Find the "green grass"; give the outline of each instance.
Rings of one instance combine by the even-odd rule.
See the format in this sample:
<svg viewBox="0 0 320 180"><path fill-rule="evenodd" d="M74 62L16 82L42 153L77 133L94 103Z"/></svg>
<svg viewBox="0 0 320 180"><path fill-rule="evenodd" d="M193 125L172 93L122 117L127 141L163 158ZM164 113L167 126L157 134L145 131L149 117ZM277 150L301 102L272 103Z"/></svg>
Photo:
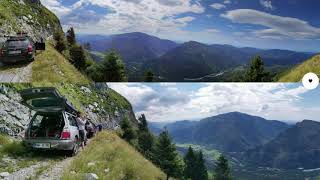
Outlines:
<svg viewBox="0 0 320 180"><path fill-rule="evenodd" d="M14 140L8 136L0 134L0 159L5 158L5 157L15 161L15 164L4 162L0 163L0 172L7 172L11 173L16 171L22 168L25 168L35 164L38 162L50 159L50 164L51 164L56 161L58 161L62 158L60 156L56 156L52 154L44 153L35 153L33 152L29 149L24 146L21 141L17 140ZM43 173L44 169L45 168L38 169L41 170Z"/></svg>
<svg viewBox="0 0 320 180"><path fill-rule="evenodd" d="M278 81L281 82L301 82L302 79L304 75L310 72L312 72L316 74L320 74L320 55L317 55L301 64L283 73L280 77Z"/></svg>
<svg viewBox="0 0 320 180"><path fill-rule="evenodd" d="M220 157L221 153L217 150L213 149L210 149L206 147L198 145L192 144L176 144L176 146L184 149L188 149L191 146L195 151L199 151L202 150L204 156L206 157L210 157L210 159L216 160Z"/></svg>
<svg viewBox="0 0 320 180"><path fill-rule="evenodd" d="M94 173L98 175L100 179L116 180L121 179L136 180L134 179L146 180L150 180L165 179L164 173L147 160L138 152L131 146L115 134L115 133L109 132L102 132L96 136L84 151L83 151L74 159L69 168L64 171L62 180L84 179L84 173ZM86 165L90 162L94 162L96 164L92 166ZM109 168L110 171L106 174L104 170ZM73 170L76 174L70 174Z"/></svg>
<svg viewBox="0 0 320 180"><path fill-rule="evenodd" d="M14 31L21 31L25 30L20 28L22 27L17 23L16 19L21 17L24 16L32 16L32 20L27 20L26 23L28 24L38 32L40 32L42 28L46 28L48 23L52 28L52 29L61 28L59 20L56 16L56 15L49 11L48 9L41 5L41 6L34 4L27 3L23 4L18 3L18 1L12 0L1 0L0 3L0 26L2 26L6 24L11 26Z"/></svg>
<svg viewBox="0 0 320 180"><path fill-rule="evenodd" d="M62 82L80 84L86 84L90 83L90 81L86 76L81 73L62 55L55 50L51 44L52 43L47 43L46 48L46 50L37 55L32 67L32 82L36 83L45 84L49 82L52 83L60 83Z"/></svg>

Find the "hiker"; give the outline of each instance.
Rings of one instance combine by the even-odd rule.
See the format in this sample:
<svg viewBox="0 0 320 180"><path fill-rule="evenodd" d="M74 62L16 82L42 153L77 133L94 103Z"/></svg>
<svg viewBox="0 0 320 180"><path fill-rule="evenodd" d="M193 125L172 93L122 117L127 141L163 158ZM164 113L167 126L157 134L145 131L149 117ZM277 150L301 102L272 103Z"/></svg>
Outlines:
<svg viewBox="0 0 320 180"><path fill-rule="evenodd" d="M84 114L80 112L78 112L77 121L78 126L79 130L79 134L81 142L81 146L83 150L84 149L84 145L86 145L85 128L86 120L84 120Z"/></svg>

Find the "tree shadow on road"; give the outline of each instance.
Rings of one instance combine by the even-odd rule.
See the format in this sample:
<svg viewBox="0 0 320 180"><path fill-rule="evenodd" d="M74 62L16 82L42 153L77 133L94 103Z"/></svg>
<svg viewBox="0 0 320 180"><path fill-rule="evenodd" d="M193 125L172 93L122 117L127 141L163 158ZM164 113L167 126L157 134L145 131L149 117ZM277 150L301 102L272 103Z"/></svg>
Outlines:
<svg viewBox="0 0 320 180"><path fill-rule="evenodd" d="M6 64L0 63L0 71L8 71L13 70L18 68L22 68L27 66L32 62L18 62L20 63L16 63Z"/></svg>

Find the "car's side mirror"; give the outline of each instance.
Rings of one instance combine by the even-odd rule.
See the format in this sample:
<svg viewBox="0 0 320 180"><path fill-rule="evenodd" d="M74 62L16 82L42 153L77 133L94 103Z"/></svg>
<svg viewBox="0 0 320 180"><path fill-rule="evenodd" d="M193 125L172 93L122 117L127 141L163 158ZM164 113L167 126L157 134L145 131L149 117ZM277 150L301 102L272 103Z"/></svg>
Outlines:
<svg viewBox="0 0 320 180"><path fill-rule="evenodd" d="M45 50L46 48L46 47L45 43L37 42L35 44L35 49L38 50Z"/></svg>

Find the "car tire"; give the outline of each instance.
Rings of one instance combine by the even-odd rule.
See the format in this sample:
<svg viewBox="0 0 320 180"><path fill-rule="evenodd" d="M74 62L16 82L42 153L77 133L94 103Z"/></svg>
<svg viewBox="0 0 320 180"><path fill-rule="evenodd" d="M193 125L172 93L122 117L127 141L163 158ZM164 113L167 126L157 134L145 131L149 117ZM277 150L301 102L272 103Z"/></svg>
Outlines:
<svg viewBox="0 0 320 180"><path fill-rule="evenodd" d="M69 155L72 157L77 155L79 151L79 140L77 137L76 140L74 143L73 149L71 151L70 149Z"/></svg>

